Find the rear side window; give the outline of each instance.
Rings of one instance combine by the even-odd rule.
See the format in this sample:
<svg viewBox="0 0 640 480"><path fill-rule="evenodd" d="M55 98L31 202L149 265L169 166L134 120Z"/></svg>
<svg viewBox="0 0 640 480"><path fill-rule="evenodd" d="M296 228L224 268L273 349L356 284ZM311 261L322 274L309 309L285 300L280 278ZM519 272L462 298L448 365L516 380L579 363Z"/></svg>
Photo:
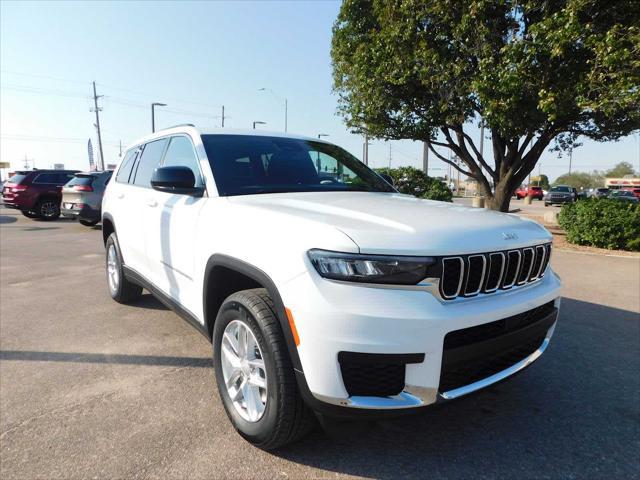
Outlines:
<svg viewBox="0 0 640 480"><path fill-rule="evenodd" d="M23 174L17 173L7 179L7 183L8 182L16 184L20 184L27 176L27 174Z"/></svg>
<svg viewBox="0 0 640 480"><path fill-rule="evenodd" d="M34 184L55 184L59 183L59 175L56 173L43 173L36 175L36 176L33 181Z"/></svg>
<svg viewBox="0 0 640 480"><path fill-rule="evenodd" d="M142 153L135 175L134 184L143 187L150 187L150 182L154 169L158 167L167 143L167 139L160 139L146 144Z"/></svg>
<svg viewBox="0 0 640 480"><path fill-rule="evenodd" d="M178 136L172 138L166 153L164 157L163 166L185 166L190 168L193 172L196 181L195 186L198 187L202 186L202 180L197 158L191 140L184 136Z"/></svg>
<svg viewBox="0 0 640 480"><path fill-rule="evenodd" d="M61 185L63 185L70 181L70 180L74 178L74 173L59 173L55 175L57 175L57 179L56 184Z"/></svg>
<svg viewBox="0 0 640 480"><path fill-rule="evenodd" d="M135 158L138 150L137 149L131 150L126 154L118 171L116 178L116 182L123 183L128 183L133 165L134 165Z"/></svg>

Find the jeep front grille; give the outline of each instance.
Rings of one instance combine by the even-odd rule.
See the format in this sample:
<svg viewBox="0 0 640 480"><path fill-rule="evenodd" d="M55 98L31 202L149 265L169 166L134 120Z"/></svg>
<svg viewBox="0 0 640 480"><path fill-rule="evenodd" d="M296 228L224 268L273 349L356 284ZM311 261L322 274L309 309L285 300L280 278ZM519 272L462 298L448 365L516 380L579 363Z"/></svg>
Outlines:
<svg viewBox="0 0 640 480"><path fill-rule="evenodd" d="M446 300L451 300L461 296L470 297L483 293L491 293L499 290L505 290L535 282L544 276L551 254L551 243L504 251L446 257L441 259L441 271L439 275L441 297Z"/></svg>

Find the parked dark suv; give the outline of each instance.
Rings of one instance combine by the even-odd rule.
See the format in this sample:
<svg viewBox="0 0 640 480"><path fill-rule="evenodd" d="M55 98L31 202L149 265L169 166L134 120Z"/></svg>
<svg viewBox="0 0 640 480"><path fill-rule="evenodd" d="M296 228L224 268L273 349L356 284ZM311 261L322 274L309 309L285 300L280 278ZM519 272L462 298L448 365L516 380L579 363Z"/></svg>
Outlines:
<svg viewBox="0 0 640 480"><path fill-rule="evenodd" d="M21 210L22 214L29 218L41 218L47 220L53 220L58 218L60 214L61 187L69 181L78 170L31 170L29 171L18 171L8 179L3 188L2 193L3 202L6 207Z"/></svg>

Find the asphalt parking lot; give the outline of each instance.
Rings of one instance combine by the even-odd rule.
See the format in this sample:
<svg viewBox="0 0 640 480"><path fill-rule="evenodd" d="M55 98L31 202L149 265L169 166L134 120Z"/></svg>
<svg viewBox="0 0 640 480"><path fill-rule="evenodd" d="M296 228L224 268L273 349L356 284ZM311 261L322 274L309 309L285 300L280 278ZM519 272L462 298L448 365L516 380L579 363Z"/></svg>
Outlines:
<svg viewBox="0 0 640 480"><path fill-rule="evenodd" d="M219 401L210 364L210 346L202 336L148 294L133 306L122 306L110 300L105 282L100 230L64 220L49 222L28 220L16 212L0 208L0 475L3 479L72 478L404 478L639 478L640 462L640 259L556 251L552 263L566 285L560 319L550 348L535 366L508 382L462 400L429 409L419 415L314 434L281 452L267 453L252 447L234 432Z"/></svg>

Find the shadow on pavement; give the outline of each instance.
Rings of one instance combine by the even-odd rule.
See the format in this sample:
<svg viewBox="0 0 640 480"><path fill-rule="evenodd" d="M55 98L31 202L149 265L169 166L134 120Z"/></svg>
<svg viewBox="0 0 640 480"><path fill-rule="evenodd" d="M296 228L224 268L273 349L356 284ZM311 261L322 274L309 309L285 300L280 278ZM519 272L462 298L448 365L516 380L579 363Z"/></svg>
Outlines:
<svg viewBox="0 0 640 480"><path fill-rule="evenodd" d="M165 305L161 303L158 299L151 294L147 293L142 295L139 299L133 302L127 304L127 307L134 307L146 309L157 310L169 310Z"/></svg>
<svg viewBox="0 0 640 480"><path fill-rule="evenodd" d="M136 355L79 353L26 351L16 351L2 350L0 353L0 360L19 361L56 362L87 363L96 363L128 365L165 366L206 367L211 367L212 362L212 358L190 357L179 357Z"/></svg>
<svg viewBox="0 0 640 480"><path fill-rule="evenodd" d="M0 224L4 224L16 222L17 220L18 219L14 216L4 215L0 215Z"/></svg>

